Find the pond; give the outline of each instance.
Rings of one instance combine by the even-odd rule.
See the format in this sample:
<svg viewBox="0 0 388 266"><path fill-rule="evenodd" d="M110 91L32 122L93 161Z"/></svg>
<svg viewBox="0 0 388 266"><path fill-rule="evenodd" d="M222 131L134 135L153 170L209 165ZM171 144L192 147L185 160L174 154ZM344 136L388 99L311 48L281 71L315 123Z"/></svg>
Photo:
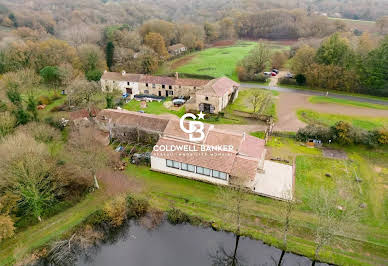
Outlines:
<svg viewBox="0 0 388 266"><path fill-rule="evenodd" d="M215 231L210 228L199 227L188 224L173 225L164 220L156 229L148 230L132 221L121 231L119 236L115 236L114 240L105 243L99 246L91 256L81 256L75 265L88 265L105 266L110 265L121 266L184 266L213 265L277 265L282 251L274 247L267 245L260 241L251 239L246 237L237 237L232 233L220 231ZM311 265L311 260L305 257L290 253L286 253L283 258L282 265ZM315 265L328 265L318 263Z"/></svg>

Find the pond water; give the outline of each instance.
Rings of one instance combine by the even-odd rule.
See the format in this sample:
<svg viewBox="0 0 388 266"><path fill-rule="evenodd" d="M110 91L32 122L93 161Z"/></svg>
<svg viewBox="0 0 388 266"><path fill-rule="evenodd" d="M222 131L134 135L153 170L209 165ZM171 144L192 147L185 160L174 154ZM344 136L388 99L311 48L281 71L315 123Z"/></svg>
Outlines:
<svg viewBox="0 0 388 266"><path fill-rule="evenodd" d="M282 251L274 247L269 246L260 241L244 237L237 238L234 234L221 231L215 231L210 228L197 227L190 224L172 225L166 221L154 230L148 230L134 222L132 220L129 225L121 231L119 236L115 236L113 241L108 241L100 246L91 256L81 256L75 265L118 266L188 266L211 265L277 265ZM286 253L282 261L282 265L311 265L311 260L305 257L292 254ZM315 265L328 265L318 263Z"/></svg>

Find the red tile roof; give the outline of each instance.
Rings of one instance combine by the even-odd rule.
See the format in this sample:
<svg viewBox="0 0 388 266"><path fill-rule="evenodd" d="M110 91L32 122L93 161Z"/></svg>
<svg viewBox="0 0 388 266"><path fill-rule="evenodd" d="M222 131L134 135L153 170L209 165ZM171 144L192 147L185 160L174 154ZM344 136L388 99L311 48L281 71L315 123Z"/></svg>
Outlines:
<svg viewBox="0 0 388 266"><path fill-rule="evenodd" d="M182 43L177 43L179 44L172 45L168 47L168 51L174 51L182 48L186 48L185 47Z"/></svg>
<svg viewBox="0 0 388 266"><path fill-rule="evenodd" d="M105 109L98 113L97 119L101 121L106 121L111 118L111 124L116 125L138 127L142 129L163 133L170 119L160 117L160 116L150 114L146 114L124 110L110 109Z"/></svg>
<svg viewBox="0 0 388 266"><path fill-rule="evenodd" d="M171 85L192 86L199 86L197 87L203 86L209 82L209 80L194 79L180 78L161 76L156 76L141 74L136 74L126 73L124 74L116 72L105 72L100 79L107 80L122 81L137 82L155 84Z"/></svg>
<svg viewBox="0 0 388 266"><path fill-rule="evenodd" d="M221 78L214 79L207 83L203 88L203 90L199 91L198 90L198 94L209 96L222 96L228 93L228 94L233 92L233 87L238 87L241 85L240 84L226 77L219 77Z"/></svg>

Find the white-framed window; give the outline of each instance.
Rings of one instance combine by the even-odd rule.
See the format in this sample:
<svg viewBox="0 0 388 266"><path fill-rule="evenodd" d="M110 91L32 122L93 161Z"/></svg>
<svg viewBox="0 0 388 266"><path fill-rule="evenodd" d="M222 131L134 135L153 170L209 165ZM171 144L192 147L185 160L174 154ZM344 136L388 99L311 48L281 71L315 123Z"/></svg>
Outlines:
<svg viewBox="0 0 388 266"><path fill-rule="evenodd" d="M196 172L199 174L204 174L204 168L202 167L197 166L196 168Z"/></svg>
<svg viewBox="0 0 388 266"><path fill-rule="evenodd" d="M156 88L156 84L152 84L152 88Z"/></svg>
<svg viewBox="0 0 388 266"><path fill-rule="evenodd" d="M169 96L170 95L173 95L173 91L168 91Z"/></svg>
<svg viewBox="0 0 388 266"><path fill-rule="evenodd" d="M211 170L207 168L204 168L204 173L202 174L209 176L211 175Z"/></svg>
<svg viewBox="0 0 388 266"><path fill-rule="evenodd" d="M173 161L171 160L166 160L166 166L169 167L173 167Z"/></svg>
<svg viewBox="0 0 388 266"><path fill-rule="evenodd" d="M180 169L180 162L174 161L173 162L173 166L171 167L178 169Z"/></svg>
<svg viewBox="0 0 388 266"><path fill-rule="evenodd" d="M227 175L226 173L215 170L212 170L212 175L213 177L225 180L227 179Z"/></svg>
<svg viewBox="0 0 388 266"><path fill-rule="evenodd" d="M181 163L181 169L185 171L188 171L188 164L184 163Z"/></svg>
<svg viewBox="0 0 388 266"><path fill-rule="evenodd" d="M149 94L149 90L144 90L144 94Z"/></svg>
<svg viewBox="0 0 388 266"><path fill-rule="evenodd" d="M195 172L195 166L190 164L188 164L188 171L191 172Z"/></svg>
<svg viewBox="0 0 388 266"><path fill-rule="evenodd" d="M227 178L227 174L223 172L220 172L220 179L226 180Z"/></svg>

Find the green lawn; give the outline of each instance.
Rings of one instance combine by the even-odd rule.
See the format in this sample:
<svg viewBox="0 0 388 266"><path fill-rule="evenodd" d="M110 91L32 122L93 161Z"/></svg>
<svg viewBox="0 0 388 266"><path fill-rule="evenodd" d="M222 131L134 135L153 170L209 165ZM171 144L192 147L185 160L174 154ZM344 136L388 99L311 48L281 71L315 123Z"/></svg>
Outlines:
<svg viewBox="0 0 388 266"><path fill-rule="evenodd" d="M355 116L338 115L336 114L320 113L310 110L302 109L297 110L297 115L300 120L308 124L319 124L329 126L333 125L339 121L343 121L347 122L351 124L355 127L361 128L367 130L372 130L384 127L387 128L388 126L388 118L381 117L381 118L376 117L372 118L371 117Z"/></svg>
<svg viewBox="0 0 388 266"><path fill-rule="evenodd" d="M298 85L294 85L282 84L278 83L277 86L280 87L296 89L305 90L320 91L323 93L321 94L326 94L327 91L329 91L329 95L330 97L330 93L334 93L339 94L352 96L369 99L373 99L383 101L387 101L388 103L388 97L382 97L370 95L362 94L358 93L344 92L346 91L331 90L319 89L306 86Z"/></svg>
<svg viewBox="0 0 388 266"><path fill-rule="evenodd" d="M184 73L206 75L217 77L226 76L238 82L237 74L235 70L237 62L238 62L247 55L252 48L257 44L256 42L240 41L235 44L236 45L221 47L215 47L203 50L187 56L193 57L188 62L175 68L171 67L179 60L184 60L184 58L178 58L168 63L168 66L165 65L160 72L172 72L176 71ZM288 46L284 46L272 44L268 44L271 49L276 50L290 49Z"/></svg>
<svg viewBox="0 0 388 266"><path fill-rule="evenodd" d="M30 227L24 231L18 233L13 237L0 243L0 265L12 265L15 260L20 260L27 254L36 248L40 247L50 241L57 238L66 233L86 219L88 216L101 207L107 198L101 189L100 191L90 194L82 201L76 205L40 223Z"/></svg>
<svg viewBox="0 0 388 266"><path fill-rule="evenodd" d="M321 96L313 96L308 99L312 103L332 103L344 105L348 105L360 107L370 108L384 110L388 110L388 105L383 105L375 104L364 102L353 101L349 100L336 98Z"/></svg>
<svg viewBox="0 0 388 266"><path fill-rule="evenodd" d="M255 112L254 111L253 105L251 101L255 93L260 93L261 97L261 100L257 107L257 110L261 110L261 114L270 115L276 116L275 111L273 105L275 104L273 100L273 95L271 91L263 89L248 89L244 90L240 90L237 98L234 103L230 104L227 108L233 110L251 113Z"/></svg>
<svg viewBox="0 0 388 266"><path fill-rule="evenodd" d="M185 113L185 108L180 108L178 111L170 110L163 105L164 101L160 102L155 101L147 103L147 107L145 108L141 108L140 105L140 101L132 100L131 101L125 104L122 108L126 110L133 111L143 111L146 113L151 114L155 114L157 115L171 113L169 114L174 114L180 117L181 116Z"/></svg>

